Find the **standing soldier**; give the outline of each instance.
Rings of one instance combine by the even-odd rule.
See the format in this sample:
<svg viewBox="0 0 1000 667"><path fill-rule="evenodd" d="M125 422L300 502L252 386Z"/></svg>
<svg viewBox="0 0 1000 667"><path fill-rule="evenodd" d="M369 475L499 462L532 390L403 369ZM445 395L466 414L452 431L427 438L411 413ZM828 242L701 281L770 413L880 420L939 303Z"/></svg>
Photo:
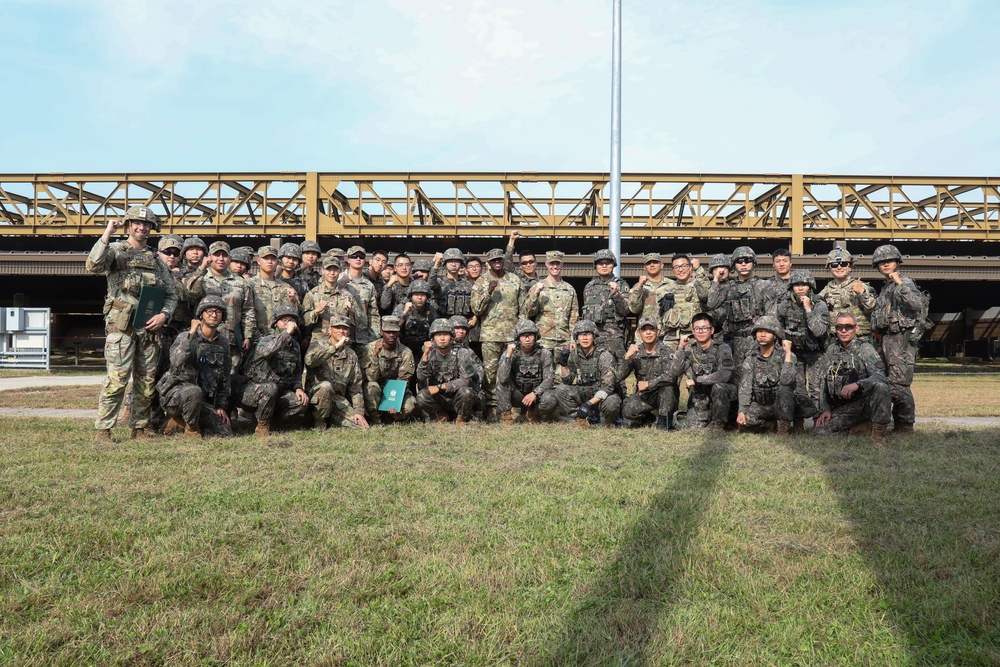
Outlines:
<svg viewBox="0 0 1000 667"><path fill-rule="evenodd" d="M160 230L156 215L146 206L131 206L126 213L124 222L110 219L106 228L91 250L86 263L88 272L108 276L108 291L103 308L106 326L105 358L107 363L107 376L102 384L95 427L97 443L110 443L112 427L122 403L129 378L133 380L134 397L129 419L132 437L156 435L156 431L150 426L150 411L160 354L158 333L173 313L177 299L171 272L153 249L147 246L150 229ZM140 293L143 286L151 286L163 289L165 294L161 310L136 328L133 323ZM110 236L123 225L128 234L127 240L110 243Z"/></svg>
<svg viewBox="0 0 1000 667"><path fill-rule="evenodd" d="M188 329L191 320L190 313L187 307L187 296L184 291L183 281L180 276L180 257L182 244L178 237L171 235L161 237L158 246L158 253L173 276L175 290L177 298L177 305L169 321L163 327L161 333L161 366L165 369L169 364L169 350L179 333Z"/></svg>
<svg viewBox="0 0 1000 667"><path fill-rule="evenodd" d="M303 302L303 319L308 330L320 337L327 337L329 333L329 322L333 317L346 318L355 331L357 327L357 313L359 308L350 289L338 280L342 264L336 257L328 256L322 262L323 282L307 294Z"/></svg>
<svg viewBox="0 0 1000 667"><path fill-rule="evenodd" d="M528 293L524 307L526 313L538 326L540 333L539 345L553 353L569 347L572 329L579 319L579 310L576 290L561 278L564 254L559 251L546 252L546 266L549 276L534 285Z"/></svg>
<svg viewBox="0 0 1000 667"><path fill-rule="evenodd" d="M250 278L249 273L252 261L250 252L244 247L240 247L232 250L230 256L230 263L229 268L232 273L246 280Z"/></svg>
<svg viewBox="0 0 1000 667"><path fill-rule="evenodd" d="M845 249L838 247L828 253L826 265L830 270L834 277L819 294L819 298L824 300L830 313L850 312L854 315L857 325L856 336L867 342L872 343L869 317L875 307L876 293L872 286L850 275L853 268L853 256ZM829 332L830 341L835 341L839 339L832 320Z"/></svg>
<svg viewBox="0 0 1000 667"><path fill-rule="evenodd" d="M608 249L603 249L595 253L595 268L597 275L588 282L583 291L583 304L581 317L594 322L598 329L598 344L613 353L617 361L624 357L629 326L628 318L629 312L628 306L629 288L624 279L614 276L613 270L618 265L614 253Z"/></svg>
<svg viewBox="0 0 1000 667"><path fill-rule="evenodd" d="M346 276L342 275L340 280L354 291L356 300L360 307L357 314L357 325L354 338L355 352L361 354L363 347L369 343L380 339L380 315L377 302L375 285L364 275L365 260L366 254L363 247L356 245L349 248L347 252L348 270Z"/></svg>
<svg viewBox="0 0 1000 667"><path fill-rule="evenodd" d="M745 429L761 429L768 420L777 420L777 435L788 436L795 406L795 381L796 361L790 340L782 341L783 354L777 351L776 343L783 333L776 317L767 315L758 318L751 330L757 344L757 349L746 356L740 376L738 394L738 410L737 423Z"/></svg>
<svg viewBox="0 0 1000 667"><path fill-rule="evenodd" d="M775 294L779 295L783 294L788 290L793 268L793 264L791 254L788 249L781 248L776 250L772 254L772 265L776 274L769 281Z"/></svg>
<svg viewBox="0 0 1000 667"><path fill-rule="evenodd" d="M375 296L376 304L380 304L380 298L386 286L386 282L383 278L383 270L388 266L388 252L380 249L374 251L371 255L366 273L366 277L371 281L375 289ZM380 308L380 316L389 313L382 313Z"/></svg>
<svg viewBox="0 0 1000 667"><path fill-rule="evenodd" d="M643 267L645 274L639 278L629 295L628 304L630 312L640 318L651 317L659 321L661 314L661 301L670 292L673 281L663 276L662 270L663 266L662 259L659 253L645 253Z"/></svg>
<svg viewBox="0 0 1000 667"><path fill-rule="evenodd" d="M305 240L300 244L301 256L301 263L297 271L297 277L304 288L306 293L319 285L322 280L321 268L319 261L322 254L321 248L317 242L312 240Z"/></svg>
<svg viewBox="0 0 1000 667"><path fill-rule="evenodd" d="M476 354L482 360L481 327L481 317L474 314L474 318L469 320L470 328L468 336L468 345ZM466 259L466 278L473 287L481 276L483 271L483 261L478 257L473 256Z"/></svg>
<svg viewBox="0 0 1000 667"><path fill-rule="evenodd" d="M415 356L422 354L424 343L430 340L430 324L438 318L438 312L430 300L430 287L428 282L424 280L413 280L410 284L408 290L409 300L405 303L397 305L393 315L399 319L401 326L401 342L411 350Z"/></svg>
<svg viewBox="0 0 1000 667"><path fill-rule="evenodd" d="M170 350L170 368L160 379L156 386L160 401L168 417L164 436L181 429L187 437L201 438L204 434L221 437L229 437L233 435L228 413L231 388L231 377L229 343L225 335L220 334L219 325L226 320L226 304L219 296L209 295L201 300L196 311L196 319L192 320L189 330L180 334Z"/></svg>
<svg viewBox="0 0 1000 667"><path fill-rule="evenodd" d="M352 428L368 429L369 425L364 416L362 373L358 359L354 351L349 347L351 324L348 319L338 316L330 320L328 336L315 336L305 356L306 378L305 391L309 394L314 413L314 425L317 430L324 430L330 425Z"/></svg>
<svg viewBox="0 0 1000 667"><path fill-rule="evenodd" d="M278 262L278 255L270 245L260 247L257 254L258 273L248 281L253 291L255 318L258 335L265 336L271 333L270 324L276 311L280 307L290 307L298 310L300 301L296 291L283 280L276 277Z"/></svg>
<svg viewBox="0 0 1000 667"><path fill-rule="evenodd" d="M411 259L404 253L399 253L394 260L395 274L389 278L379 297L379 309L382 314L391 315L397 306L406 302L407 298L407 290L412 279L411 275L412 265Z"/></svg>
<svg viewBox="0 0 1000 667"><path fill-rule="evenodd" d="M885 282L877 298L871 317L871 325L874 332L880 336L880 353L887 370L887 378L892 398L893 432L903 435L914 435L915 403L911 389L918 343L924 332L926 313L921 292L912 279L900 273L899 268L903 261L901 254L893 244L878 246L873 254L872 262L885 278Z"/></svg>
<svg viewBox="0 0 1000 667"><path fill-rule="evenodd" d="M528 251L519 254L519 264L515 265L513 259L515 242L523 235L518 230L511 233L505 252L503 268L507 272L515 274L521 281L525 292L529 291L541 278L537 273L537 262L535 253Z"/></svg>
<svg viewBox="0 0 1000 667"><path fill-rule="evenodd" d="M201 299L208 294L214 294L222 298L226 305L226 315L218 330L228 340L232 372L238 372L244 352L249 350L252 340L257 332L256 316L252 289L247 281L229 271L230 258L228 243L217 241L209 247L209 264L207 268L201 268L189 276L185 282L186 291L192 299Z"/></svg>
<svg viewBox="0 0 1000 667"><path fill-rule="evenodd" d="M278 277L294 289L298 297L300 302L308 291L308 287L305 281L298 276L297 271L301 263L301 259L302 255L300 245L288 242L281 245L278 251L279 262L278 273Z"/></svg>
<svg viewBox="0 0 1000 667"><path fill-rule="evenodd" d="M238 397L238 407L255 413L257 424L255 432L258 436L269 436L274 419L306 415L309 403L309 397L302 387L302 356L298 338L299 319L297 307L289 305L278 305L270 322L274 332L259 339L252 349L243 366L246 383Z"/></svg>
<svg viewBox="0 0 1000 667"><path fill-rule="evenodd" d="M689 394L685 428L705 428L710 426L712 431L724 431L728 421L731 404L736 394L736 387L731 383L734 368L731 349L728 344L714 341L715 328L711 316L706 313L697 313L692 320L693 345L688 337L682 337L671 362L670 373L675 377L684 377Z"/></svg>
<svg viewBox="0 0 1000 667"><path fill-rule="evenodd" d="M642 343L631 345L625 356L618 373L619 380L623 380L633 373L637 381L636 392L627 397L622 408L622 415L626 429L642 426L647 417L655 413L657 429L667 431L674 427L673 416L678 404L677 377L670 372L673 351L659 336L658 320L650 317L644 317L639 320L637 333Z"/></svg>
<svg viewBox="0 0 1000 667"><path fill-rule="evenodd" d="M475 326L475 316L471 309L472 282L460 276L460 271L465 265L465 258L462 252L457 248L450 248L443 253L442 258L444 266L436 268L430 280L432 289L439 295L437 302L438 311L442 317L450 317L460 316L470 319L470 327Z"/></svg>
<svg viewBox="0 0 1000 667"><path fill-rule="evenodd" d="M666 300L670 307L662 310L660 317L660 336L674 350L682 336L691 336L691 321L694 315L703 311L711 284L704 268L700 266L700 261L680 252L672 257L672 267L674 278L668 285L667 289L673 298Z"/></svg>
<svg viewBox="0 0 1000 667"><path fill-rule="evenodd" d="M480 400L480 390L474 354L469 350L453 347L451 343L453 335L450 322L443 318L433 321L431 328L432 340L426 343L416 371L417 380L424 386L417 395L417 404L424 414L439 423L446 423L453 415L456 424L464 424L469 422Z"/></svg>
<svg viewBox="0 0 1000 667"><path fill-rule="evenodd" d="M398 317L388 315L382 319L381 340L370 343L366 346L361 362L364 381L364 396L366 412L372 425L376 425L388 420L402 421L412 416L416 406L416 401L410 389L409 384L415 373L415 361L412 351L398 342L401 327ZM408 384L402 403L401 410L391 409L384 418L379 410L385 384L388 380L402 380Z"/></svg>
<svg viewBox="0 0 1000 667"><path fill-rule="evenodd" d="M818 412L819 394L821 379L819 374L830 317L825 301L816 298L814 278L809 270L797 269L790 274L788 290L780 296L773 309L784 332L783 339L791 341L796 358L796 428L800 429L802 424L800 420L814 416Z"/></svg>
<svg viewBox="0 0 1000 667"><path fill-rule="evenodd" d="M708 270L711 283L717 283L721 286L728 282L731 265L731 261L728 255L721 253L712 256ZM706 310L712 318L714 323L716 342L723 342L729 338L726 317L726 309L724 305Z"/></svg>
<svg viewBox="0 0 1000 667"><path fill-rule="evenodd" d="M572 329L577 345L569 352L567 364L559 370L562 382L554 389L562 414L575 414L576 425L581 428L590 428L590 418L596 409L603 418L605 428L614 428L621 411L621 398L618 392L618 375L614 356L610 351L596 347L597 325L589 320L580 320Z"/></svg>
<svg viewBox="0 0 1000 667"><path fill-rule="evenodd" d="M536 344L539 333L538 325L529 320L520 320L515 329L518 343L510 343L500 360L498 368L498 407L503 425L513 425L512 405L516 403L521 412L521 417L535 423L554 412L559 405L553 392L554 368L551 352Z"/></svg>
<svg viewBox="0 0 1000 667"><path fill-rule="evenodd" d="M500 357L513 337L513 331L524 309L524 292L521 280L512 274L506 272L503 267L504 253L502 249L494 249L487 252L488 271L482 275L473 287L472 306L481 323L480 339L482 346L482 358L486 375L485 397L486 403L486 417L488 421L495 421L496 399L494 391L496 386L497 371Z"/></svg>
<svg viewBox="0 0 1000 667"><path fill-rule="evenodd" d="M182 245L181 255L183 259L183 263L180 269L181 276L184 280L192 273L199 269L208 250L207 246L204 241L197 236L192 236L185 239ZM192 304L192 311L195 305L197 304Z"/></svg>
<svg viewBox="0 0 1000 667"><path fill-rule="evenodd" d="M867 422L871 422L871 442L877 447L884 446L887 427L891 417L891 395L885 376L884 363L871 345L857 337L857 321L852 313L843 310L835 316L835 327L837 341L828 347L823 357L822 372L823 384L820 396L820 414L816 420L815 434L822 434L846 432Z"/></svg>

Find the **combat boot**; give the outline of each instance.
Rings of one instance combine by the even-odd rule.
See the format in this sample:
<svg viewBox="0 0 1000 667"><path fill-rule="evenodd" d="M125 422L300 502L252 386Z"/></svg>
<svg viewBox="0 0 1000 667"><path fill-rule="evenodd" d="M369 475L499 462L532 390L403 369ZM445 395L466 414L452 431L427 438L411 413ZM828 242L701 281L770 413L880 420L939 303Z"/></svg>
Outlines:
<svg viewBox="0 0 1000 667"><path fill-rule="evenodd" d="M871 430L871 441L874 447L881 448L885 445L886 439L886 435L888 424L881 424L873 423Z"/></svg>
<svg viewBox="0 0 1000 667"><path fill-rule="evenodd" d="M148 427L133 427L130 431L130 439L150 439L159 436L159 434L155 429Z"/></svg>
<svg viewBox="0 0 1000 667"><path fill-rule="evenodd" d="M915 436L914 424L911 422L896 422L893 429L892 434L895 436Z"/></svg>
<svg viewBox="0 0 1000 667"><path fill-rule="evenodd" d="M794 420L791 430L792 433L805 433L804 418L800 417Z"/></svg>
<svg viewBox="0 0 1000 667"><path fill-rule="evenodd" d="M513 415L511 410L506 410L501 413L501 422L503 426L509 426L513 425L514 421Z"/></svg>
<svg viewBox="0 0 1000 667"><path fill-rule="evenodd" d="M266 437L270 435L270 420L258 420L257 425L255 431L255 435L263 437Z"/></svg>
<svg viewBox="0 0 1000 667"><path fill-rule="evenodd" d="M438 424L444 424L448 423L449 419L447 413L443 411L439 411L434 420Z"/></svg>
<svg viewBox="0 0 1000 667"><path fill-rule="evenodd" d="M318 415L314 415L314 428L317 430L327 430L327 421L325 417Z"/></svg>
<svg viewBox="0 0 1000 667"><path fill-rule="evenodd" d="M115 442L112 438L110 429L100 429L96 431L94 439L95 444L112 444Z"/></svg>
<svg viewBox="0 0 1000 667"><path fill-rule="evenodd" d="M616 421L611 419L605 418L604 421L604 427L607 429L613 429L617 427Z"/></svg>
<svg viewBox="0 0 1000 667"><path fill-rule="evenodd" d="M777 423L776 434L779 436L788 436L790 432L791 422L784 420L778 420Z"/></svg>
<svg viewBox="0 0 1000 667"><path fill-rule="evenodd" d="M656 421L655 425L657 430L665 431L669 431L669 417L666 415L657 415Z"/></svg>
<svg viewBox="0 0 1000 667"><path fill-rule="evenodd" d="M383 424L383 423L380 411L375 411L373 415L368 420L370 426L379 426Z"/></svg>
<svg viewBox="0 0 1000 667"><path fill-rule="evenodd" d="M590 423L587 418L575 417L575 424L577 428L581 428L586 429L590 427Z"/></svg>
<svg viewBox="0 0 1000 667"><path fill-rule="evenodd" d="M713 432L725 432L727 426L726 422L720 421L712 421L709 430Z"/></svg>
<svg viewBox="0 0 1000 667"><path fill-rule="evenodd" d="M163 431L163 436L168 436L174 433L185 429L185 423L180 418L171 415L165 425Z"/></svg>
<svg viewBox="0 0 1000 667"><path fill-rule="evenodd" d="M874 425L871 421L865 421L851 428L849 432L852 435L865 435L872 434Z"/></svg>
<svg viewBox="0 0 1000 667"><path fill-rule="evenodd" d="M537 409L534 405L527 408L527 419L529 423L537 424L541 422L541 419Z"/></svg>
<svg viewBox="0 0 1000 667"><path fill-rule="evenodd" d="M470 423L470 418L462 415L457 415L455 421L455 425L464 425Z"/></svg>
<svg viewBox="0 0 1000 667"><path fill-rule="evenodd" d="M187 438L198 439L202 439L202 435L199 425L193 425L185 423L184 432L184 436Z"/></svg>

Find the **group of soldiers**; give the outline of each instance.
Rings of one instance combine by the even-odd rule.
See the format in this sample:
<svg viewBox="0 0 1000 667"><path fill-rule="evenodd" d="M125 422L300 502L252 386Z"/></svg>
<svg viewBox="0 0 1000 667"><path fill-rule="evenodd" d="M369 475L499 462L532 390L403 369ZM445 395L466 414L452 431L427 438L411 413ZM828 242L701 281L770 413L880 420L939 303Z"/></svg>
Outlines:
<svg viewBox="0 0 1000 667"><path fill-rule="evenodd" d="M912 434L916 411L910 389L917 346L926 318L926 301L913 281L899 272L904 259L892 244L877 248L871 262L886 279L880 291L851 275L854 259L846 249L836 247L826 258L833 279L820 292L810 271L795 268L787 250L773 253L774 278L756 277L757 254L747 245L712 257L707 267L683 252L671 256L669 278L660 253L645 254L642 275L632 287L614 274L618 259L607 249L594 254L594 275L579 295L562 277L563 252L546 252L542 269L534 253L514 254L519 232L480 259L453 248L416 263L406 253L369 252L357 245L324 253L316 242L233 249L226 243L162 236L155 251L148 244L150 232L160 230L154 212L134 205L122 221L111 220L87 259L88 270L109 277L105 304L107 377L102 385L96 429L98 441L108 441L131 382L129 421L132 438L182 432L192 437L232 435L234 422L250 420L259 435L268 435L279 421L304 420L320 430L333 426L360 428L408 420L465 423L475 419L506 424L574 419L577 426L738 429L774 429L780 436L802 428L811 417L815 433L866 432L881 447L891 421L897 434ZM142 287L158 287L164 294L160 311L136 322ZM404 387L401 399L384 405L387 383ZM684 420L677 419L682 384L689 395ZM119 229L128 239L110 240Z"/></svg>

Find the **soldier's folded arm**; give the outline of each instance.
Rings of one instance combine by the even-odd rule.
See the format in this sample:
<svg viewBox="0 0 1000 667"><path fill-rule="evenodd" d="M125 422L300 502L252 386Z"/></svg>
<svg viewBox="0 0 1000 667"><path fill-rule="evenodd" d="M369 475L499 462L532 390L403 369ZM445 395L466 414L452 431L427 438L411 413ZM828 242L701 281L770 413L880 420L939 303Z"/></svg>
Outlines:
<svg viewBox="0 0 1000 667"><path fill-rule="evenodd" d="M791 361L786 362L782 360L779 376L779 383L788 386L794 386L796 379L796 370L797 358L793 353L791 356ZM776 348L774 354L781 354Z"/></svg>

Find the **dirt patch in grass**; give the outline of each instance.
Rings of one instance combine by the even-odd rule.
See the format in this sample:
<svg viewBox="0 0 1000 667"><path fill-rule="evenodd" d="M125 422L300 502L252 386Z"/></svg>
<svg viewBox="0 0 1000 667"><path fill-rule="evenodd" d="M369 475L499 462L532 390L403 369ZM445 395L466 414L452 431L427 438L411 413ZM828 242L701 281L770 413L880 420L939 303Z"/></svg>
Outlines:
<svg viewBox="0 0 1000 667"><path fill-rule="evenodd" d="M19 408L51 408L74 409L96 409L99 392L99 386L66 386L64 387L29 387L12 390L0 391L0 407Z"/></svg>
<svg viewBox="0 0 1000 667"><path fill-rule="evenodd" d="M1000 416L1000 376L950 375L916 375L912 386L918 415L922 417L941 416L974 417Z"/></svg>

